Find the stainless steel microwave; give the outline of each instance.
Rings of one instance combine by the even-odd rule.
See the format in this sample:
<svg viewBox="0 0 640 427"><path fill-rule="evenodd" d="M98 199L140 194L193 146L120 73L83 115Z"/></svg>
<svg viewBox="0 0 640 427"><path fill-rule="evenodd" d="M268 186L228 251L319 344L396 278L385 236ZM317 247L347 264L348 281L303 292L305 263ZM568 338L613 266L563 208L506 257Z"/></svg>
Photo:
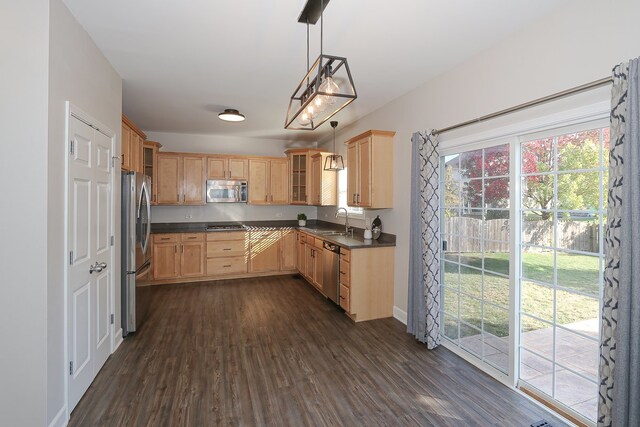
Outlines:
<svg viewBox="0 0 640 427"><path fill-rule="evenodd" d="M247 181L227 180L207 180L207 203L247 203Z"/></svg>

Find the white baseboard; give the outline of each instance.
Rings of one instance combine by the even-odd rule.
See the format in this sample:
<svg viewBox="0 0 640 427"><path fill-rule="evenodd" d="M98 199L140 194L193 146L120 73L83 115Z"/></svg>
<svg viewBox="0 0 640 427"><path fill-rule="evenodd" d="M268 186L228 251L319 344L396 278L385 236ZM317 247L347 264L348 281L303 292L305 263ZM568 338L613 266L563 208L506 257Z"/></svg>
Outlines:
<svg viewBox="0 0 640 427"><path fill-rule="evenodd" d="M64 405L58 412L54 418L49 424L48 427L66 427L68 422L68 417L66 412L66 408Z"/></svg>
<svg viewBox="0 0 640 427"><path fill-rule="evenodd" d="M117 350L123 341L123 331L121 327L116 333L114 345L114 348L112 352L113 354Z"/></svg>
<svg viewBox="0 0 640 427"><path fill-rule="evenodd" d="M401 309L394 305L393 310L393 317L400 321L401 322L406 325L407 323L407 312Z"/></svg>

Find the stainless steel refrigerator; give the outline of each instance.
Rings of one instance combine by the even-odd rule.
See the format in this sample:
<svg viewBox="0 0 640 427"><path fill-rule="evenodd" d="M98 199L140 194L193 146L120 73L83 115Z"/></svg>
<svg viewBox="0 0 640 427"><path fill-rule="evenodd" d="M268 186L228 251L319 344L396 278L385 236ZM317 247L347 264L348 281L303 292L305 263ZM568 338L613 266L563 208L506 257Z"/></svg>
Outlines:
<svg viewBox="0 0 640 427"><path fill-rule="evenodd" d="M121 221L122 229L122 284L121 299L123 336L136 331L140 326L147 314L149 302L149 289L140 283L140 279L148 273L151 267L150 230L151 221L150 200L151 178L139 173L122 171L122 217Z"/></svg>

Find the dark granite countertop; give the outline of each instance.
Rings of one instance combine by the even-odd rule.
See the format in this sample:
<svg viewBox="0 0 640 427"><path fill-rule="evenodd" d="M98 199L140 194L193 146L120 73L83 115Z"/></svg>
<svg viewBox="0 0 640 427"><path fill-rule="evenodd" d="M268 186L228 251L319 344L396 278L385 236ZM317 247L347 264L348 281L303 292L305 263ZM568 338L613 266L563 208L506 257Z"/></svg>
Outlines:
<svg viewBox="0 0 640 427"><path fill-rule="evenodd" d="M396 247L396 236L392 234L384 233L376 240L364 240L364 230L359 228L354 228L354 235L340 236L323 235L322 232L335 231L344 231L344 226L329 222L318 220L310 220L305 227L299 227L297 220L285 220L279 221L275 220L273 221L253 221L231 222L201 222L167 223L151 223L151 234L178 233L201 232L207 232L207 227L211 225L223 226L228 225L232 225L243 226L248 231L269 228L292 228L299 229L315 236L323 240L328 241L344 248L351 249L385 247Z"/></svg>

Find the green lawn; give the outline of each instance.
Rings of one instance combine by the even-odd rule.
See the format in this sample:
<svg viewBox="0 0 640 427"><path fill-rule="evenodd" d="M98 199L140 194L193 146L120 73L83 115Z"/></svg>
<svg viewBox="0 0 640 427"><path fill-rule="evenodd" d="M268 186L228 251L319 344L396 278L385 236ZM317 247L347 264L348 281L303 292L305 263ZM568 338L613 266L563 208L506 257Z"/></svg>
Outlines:
<svg viewBox="0 0 640 427"><path fill-rule="evenodd" d="M508 335L509 280L500 276L485 272L483 289L481 272L460 265L460 288L465 295L459 295L454 291L458 286L458 265L447 262L445 266L444 283L452 288L452 291L445 291L443 296L446 311L456 314L460 303L461 319L481 330L484 321L484 330L500 337ZM585 293L591 296L578 295L569 291L558 289L556 314L558 323L566 324L599 316L598 294L599 262L598 257L558 253L557 258L557 273L559 286ZM521 292L522 311L553 322L554 314L553 300L554 288L524 281ZM553 283L553 253L524 253L523 258L523 276L546 283ZM509 275L509 253L491 253L484 256L484 268L499 273ZM461 256L461 263L482 268L482 254L473 253L466 253ZM540 322L524 317L522 326L523 332L548 326ZM445 319L445 333L454 332L451 319ZM480 300L484 296L485 300L499 306L485 305L484 320ZM477 332L467 328L462 336L476 334Z"/></svg>

